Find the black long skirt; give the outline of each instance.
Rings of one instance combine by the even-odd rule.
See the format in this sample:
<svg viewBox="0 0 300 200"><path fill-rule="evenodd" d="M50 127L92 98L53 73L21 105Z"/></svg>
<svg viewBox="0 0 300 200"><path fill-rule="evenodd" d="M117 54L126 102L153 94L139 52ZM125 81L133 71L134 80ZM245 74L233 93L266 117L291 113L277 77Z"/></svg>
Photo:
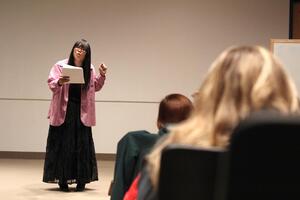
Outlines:
<svg viewBox="0 0 300 200"><path fill-rule="evenodd" d="M76 183L87 183L98 180L97 165L91 127L84 126L80 119L80 102L69 101L68 104L65 122L60 126L56 127L50 125L48 134L46 152L44 166L43 182L52 183L65 182L69 184Z"/></svg>

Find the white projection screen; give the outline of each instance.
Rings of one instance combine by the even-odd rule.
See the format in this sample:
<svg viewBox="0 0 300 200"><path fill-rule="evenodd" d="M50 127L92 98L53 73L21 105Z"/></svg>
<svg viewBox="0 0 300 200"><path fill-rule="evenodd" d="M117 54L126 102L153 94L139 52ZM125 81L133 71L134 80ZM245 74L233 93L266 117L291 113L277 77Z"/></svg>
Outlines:
<svg viewBox="0 0 300 200"><path fill-rule="evenodd" d="M299 94L300 90L300 44L300 40L296 39L272 39L271 42L271 51L272 51L274 55L276 55L285 67L288 73L293 79L294 80Z"/></svg>

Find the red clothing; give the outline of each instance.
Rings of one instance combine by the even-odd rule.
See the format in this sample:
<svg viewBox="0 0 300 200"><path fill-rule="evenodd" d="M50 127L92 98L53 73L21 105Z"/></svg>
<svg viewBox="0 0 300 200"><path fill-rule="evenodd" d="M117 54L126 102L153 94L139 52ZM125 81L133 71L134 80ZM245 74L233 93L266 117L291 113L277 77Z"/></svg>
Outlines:
<svg viewBox="0 0 300 200"><path fill-rule="evenodd" d="M140 172L134 180L129 189L126 193L123 199L124 200L137 200L138 194L138 184L140 177Z"/></svg>
<svg viewBox="0 0 300 200"><path fill-rule="evenodd" d="M64 122L66 114L67 106L69 91L69 84L64 84L61 86L58 85L58 80L61 75L62 71L62 65L67 63L67 59L58 62L53 66L50 72L48 79L48 85L52 93L52 98L49 110L48 117L50 121L50 125L55 126L60 126ZM89 86L86 91L82 90L81 95L81 111L80 111L82 123L86 126L93 126L96 124L95 107L95 92L100 90L104 84L105 77L100 76L100 73L97 77L93 66L91 66L91 77L90 81Z"/></svg>

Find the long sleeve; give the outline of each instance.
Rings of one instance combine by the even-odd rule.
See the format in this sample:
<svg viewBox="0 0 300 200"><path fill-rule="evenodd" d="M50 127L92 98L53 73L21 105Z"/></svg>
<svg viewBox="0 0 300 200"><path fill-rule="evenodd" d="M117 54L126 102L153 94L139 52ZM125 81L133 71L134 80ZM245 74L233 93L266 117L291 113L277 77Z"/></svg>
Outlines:
<svg viewBox="0 0 300 200"><path fill-rule="evenodd" d="M96 76L95 69L96 68L92 67L92 73L95 87L95 91L99 91L103 86L105 82L106 78L107 77L103 76L99 75L101 74L97 75Z"/></svg>
<svg viewBox="0 0 300 200"><path fill-rule="evenodd" d="M51 91L55 93L62 87L58 85L58 81L61 74L61 70L59 66L56 63L51 69L48 79L48 85Z"/></svg>

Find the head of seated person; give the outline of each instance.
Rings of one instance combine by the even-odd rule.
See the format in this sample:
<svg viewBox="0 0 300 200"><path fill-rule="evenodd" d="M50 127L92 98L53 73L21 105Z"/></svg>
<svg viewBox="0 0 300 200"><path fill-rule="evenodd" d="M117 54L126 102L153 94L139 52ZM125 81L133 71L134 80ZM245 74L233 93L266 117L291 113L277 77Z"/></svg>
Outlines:
<svg viewBox="0 0 300 200"><path fill-rule="evenodd" d="M240 121L248 116L253 112L265 109L277 110L279 113L288 114L298 112L299 106L297 96L297 91L293 80L289 77L281 63L265 48L258 46L238 46L229 48L220 54L212 64L199 89L194 96L194 111L188 120L180 124L172 129L171 134L168 134L164 141L155 147L151 153L147 156L147 170L154 188L157 188L161 152L163 148L172 143L187 144L202 147L226 147L233 130Z"/></svg>
<svg viewBox="0 0 300 200"><path fill-rule="evenodd" d="M189 117L193 109L193 105L191 101L185 96L181 94L175 93L174 94L170 94L163 98L159 104L159 108L157 120L157 125L158 129L166 128L184 121Z"/></svg>

